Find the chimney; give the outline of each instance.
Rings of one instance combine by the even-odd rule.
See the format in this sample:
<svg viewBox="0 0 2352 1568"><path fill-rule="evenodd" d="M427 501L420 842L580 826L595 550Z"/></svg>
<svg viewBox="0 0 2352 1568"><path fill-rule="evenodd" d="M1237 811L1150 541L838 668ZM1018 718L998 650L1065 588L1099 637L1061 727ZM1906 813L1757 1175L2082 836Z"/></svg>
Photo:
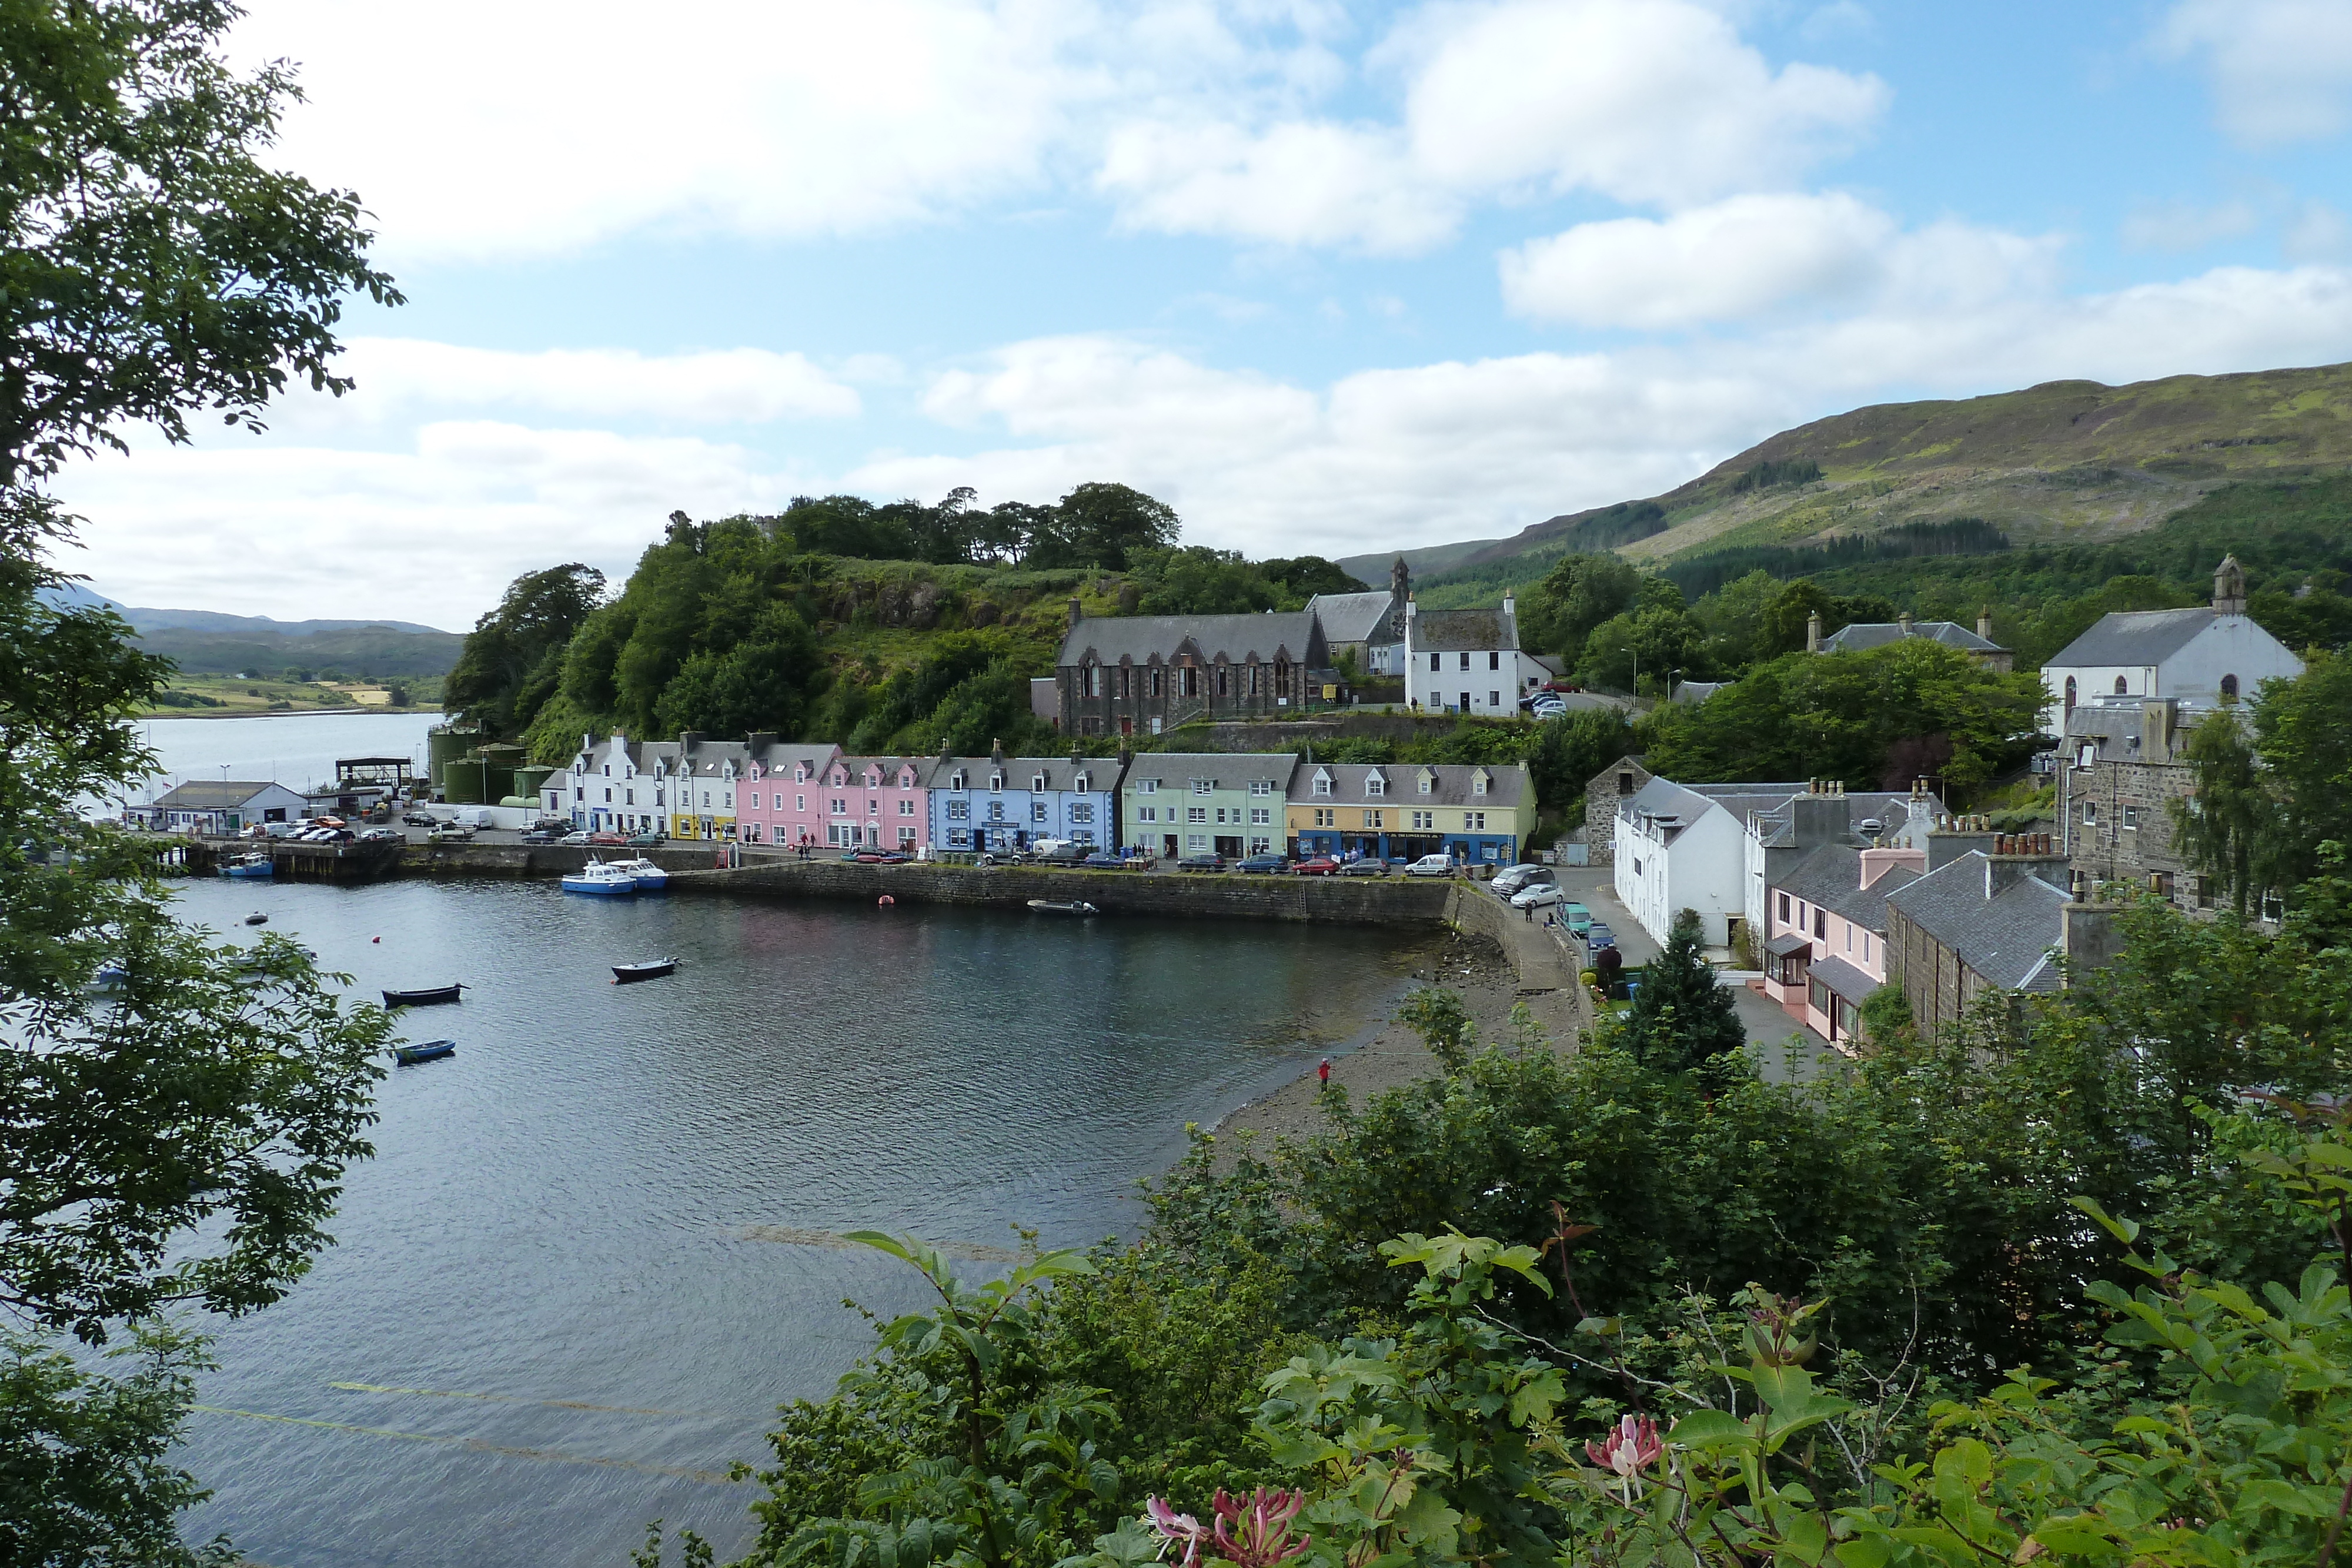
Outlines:
<svg viewBox="0 0 2352 1568"><path fill-rule="evenodd" d="M682 755L691 755L706 738L706 732L691 731L683 731L679 737Z"/></svg>
<svg viewBox="0 0 2352 1568"><path fill-rule="evenodd" d="M1417 596L1408 595L1405 604L1405 614L1408 620L1417 619Z"/></svg>
<svg viewBox="0 0 2352 1568"><path fill-rule="evenodd" d="M1976 631L1979 637L1989 642L1992 641L1992 620L1989 606L1981 606L1976 623Z"/></svg>
<svg viewBox="0 0 2352 1568"><path fill-rule="evenodd" d="M1913 635L1914 621L1912 614L1907 609L1899 613L1898 623L1902 636L1907 638Z"/></svg>
<svg viewBox="0 0 2352 1568"><path fill-rule="evenodd" d="M2094 904L2084 899L2084 889L2078 882L2074 898L2060 907L2060 949L2075 973L2106 965L2120 954L2123 945L2116 921L2120 907L2112 904Z"/></svg>
<svg viewBox="0 0 2352 1568"><path fill-rule="evenodd" d="M2141 732L2141 761L2149 764L2164 764L2172 760L2172 752L2179 732L2178 699L2171 697L2144 698Z"/></svg>
<svg viewBox="0 0 2352 1568"><path fill-rule="evenodd" d="M1860 888L1867 890L1890 869L1902 866L1923 875L1927 868L1927 850L1916 847L1872 847L1860 852Z"/></svg>
<svg viewBox="0 0 2352 1568"><path fill-rule="evenodd" d="M1820 653L1822 638L1822 620L1817 610L1809 615L1807 630L1807 653Z"/></svg>
<svg viewBox="0 0 2352 1568"><path fill-rule="evenodd" d="M780 735L771 732L752 732L747 737L746 743L747 750L753 760L763 759L767 752L780 741Z"/></svg>
<svg viewBox="0 0 2352 1568"><path fill-rule="evenodd" d="M1986 857L1985 897L1988 902L2015 884L2023 878L2065 863L2065 857L2053 851L2050 834L2002 834L1994 836L1994 848Z"/></svg>
<svg viewBox="0 0 2352 1568"><path fill-rule="evenodd" d="M1000 738L992 738L991 757L992 764L1001 767L1006 760Z"/></svg>
<svg viewBox="0 0 2352 1568"><path fill-rule="evenodd" d="M1815 780L1809 787L1807 794L1792 798L1789 810L1795 847L1801 853L1845 839L1849 830L1849 804L1843 797L1832 793L1828 781Z"/></svg>
<svg viewBox="0 0 2352 1568"><path fill-rule="evenodd" d="M1083 612L1080 599L1074 595L1067 601L1067 628L1074 631L1083 618Z"/></svg>
<svg viewBox="0 0 2352 1568"><path fill-rule="evenodd" d="M1977 829L1975 818L1941 816L1927 839L1927 869L1931 872L1940 870L1969 852L1990 852L1993 846L1992 834Z"/></svg>
<svg viewBox="0 0 2352 1568"><path fill-rule="evenodd" d="M2212 608L2217 615L2244 615L2246 607L2246 589L2243 570L2231 553L2226 556L2215 571Z"/></svg>
<svg viewBox="0 0 2352 1568"><path fill-rule="evenodd" d="M1505 618L1514 618L1516 612L1515 595L1512 590L1507 587L1502 602L1502 611Z"/></svg>

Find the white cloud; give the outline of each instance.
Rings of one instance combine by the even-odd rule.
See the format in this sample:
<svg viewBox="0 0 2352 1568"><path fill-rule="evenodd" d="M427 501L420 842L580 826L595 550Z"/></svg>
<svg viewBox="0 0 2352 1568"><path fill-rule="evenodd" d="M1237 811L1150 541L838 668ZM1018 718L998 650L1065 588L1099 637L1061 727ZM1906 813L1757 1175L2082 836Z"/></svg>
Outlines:
<svg viewBox="0 0 2352 1568"><path fill-rule="evenodd" d="M1507 0L1492 5L1433 6L1414 15L1372 54L1373 64L1406 78L1404 115L1397 125L1290 116L1251 125L1237 119L1142 117L1113 129L1097 178L1130 228L1207 234L1287 245L1349 245L1378 253L1416 253L1449 237L1472 202L1591 192L1626 202L1679 206L1754 185L1779 185L1869 128L1889 99L1878 78L1795 63L1775 72L1717 11L1688 0Z"/></svg>
<svg viewBox="0 0 2352 1568"><path fill-rule="evenodd" d="M337 367L359 384L341 402L354 416L373 418L481 406L525 409L567 416L721 423L855 416L862 408L857 393L797 354L748 348L653 357L611 348L521 352L479 349L413 339L362 338L348 341Z"/></svg>
<svg viewBox="0 0 2352 1568"><path fill-rule="evenodd" d="M2211 80L2221 126L2236 141L2254 147L2336 136L2352 120L2352 8L2338 0L2179 0L2157 28L2154 43L2163 55L2200 58Z"/></svg>
<svg viewBox="0 0 2352 1568"><path fill-rule="evenodd" d="M2126 216L2119 231L2124 244L2131 249L2178 252L2198 250L2220 239L2238 236L2252 231L2260 223L2259 215L2249 203L2232 200L2210 208L2188 202L2142 203Z"/></svg>
<svg viewBox="0 0 2352 1568"><path fill-rule="evenodd" d="M2057 244L1948 221L1906 235L1890 215L1849 195L1740 195L1660 221L1629 218L1589 224L1505 252L1500 259L1501 285L1507 308L1527 318L1605 328L1655 330L1749 320L1805 306L1850 315L1864 309L1996 301L2048 280Z"/></svg>
<svg viewBox="0 0 2352 1568"><path fill-rule="evenodd" d="M781 504L793 487L740 449L692 439L639 439L595 430L538 430L495 422L449 422L424 425L405 450L370 452L225 440L182 448L142 441L132 457L101 456L68 472L59 487L70 506L88 518L66 567L87 573L124 601L280 617L383 615L464 630L519 573L566 559L583 559L622 578L674 507L705 517Z"/></svg>

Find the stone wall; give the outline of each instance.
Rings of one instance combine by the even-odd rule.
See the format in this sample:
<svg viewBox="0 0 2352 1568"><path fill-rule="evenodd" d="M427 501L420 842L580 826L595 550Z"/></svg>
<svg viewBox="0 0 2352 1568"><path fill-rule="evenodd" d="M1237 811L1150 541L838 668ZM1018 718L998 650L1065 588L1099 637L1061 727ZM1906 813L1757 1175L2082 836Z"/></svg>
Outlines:
<svg viewBox="0 0 2352 1568"><path fill-rule="evenodd" d="M1989 984L1980 975L1967 967L1953 950L1939 942L1899 909L1890 904L1887 908L1888 980L1903 989L1921 1034L1929 1035L1957 1021Z"/></svg>
<svg viewBox="0 0 2352 1568"><path fill-rule="evenodd" d="M731 871L694 870L672 876L672 891L793 900L841 900L871 904L886 894L897 902L1021 908L1031 899L1090 902L1105 913L1199 918L1226 918L1433 927L1445 923L1449 883L1437 879L1155 874L1129 872L1059 871L1031 867L979 868L916 863L891 866L828 861L760 862Z"/></svg>
<svg viewBox="0 0 2352 1568"><path fill-rule="evenodd" d="M399 871L409 875L476 875L524 877L557 876L583 869L592 856L606 860L643 857L674 875L688 871L709 871L713 867L719 847L708 843L643 850L598 847L470 842L436 844L411 843L401 856Z"/></svg>
<svg viewBox="0 0 2352 1568"><path fill-rule="evenodd" d="M1613 865L1614 824L1621 798L1639 791L1654 777L1636 758L1627 756L1602 771L1588 783L1584 822L1591 865L1602 866ZM1624 787L1630 775L1630 788Z"/></svg>
<svg viewBox="0 0 2352 1568"><path fill-rule="evenodd" d="M2158 762L2100 760L2083 769L2062 752L2057 801L2073 868L2095 883L2128 882L2142 889L2168 888L2173 901L2189 911L2212 907L2210 896L2200 894L2201 880L2178 852L2170 804L2193 794L2194 775L2188 766ZM2096 808L2097 821L2085 824L2082 812L2086 803Z"/></svg>

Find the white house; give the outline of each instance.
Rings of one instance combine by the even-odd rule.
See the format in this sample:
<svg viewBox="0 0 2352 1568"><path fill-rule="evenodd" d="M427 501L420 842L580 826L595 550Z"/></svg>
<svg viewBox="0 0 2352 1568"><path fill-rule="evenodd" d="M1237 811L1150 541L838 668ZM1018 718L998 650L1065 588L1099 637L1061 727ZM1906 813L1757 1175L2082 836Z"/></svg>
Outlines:
<svg viewBox="0 0 2352 1568"><path fill-rule="evenodd" d="M130 808L124 816L142 820L149 828L160 831L234 836L258 823L300 821L310 814L304 795L274 782L194 780L179 785L148 805Z"/></svg>
<svg viewBox="0 0 2352 1568"><path fill-rule="evenodd" d="M1549 677L1536 657L1521 650L1513 594L1506 593L1499 610L1420 611L1415 601L1407 600L1402 658L1407 704L1426 711L1472 713L1501 716L1517 714L1518 697Z"/></svg>
<svg viewBox="0 0 2352 1568"><path fill-rule="evenodd" d="M2042 733L2063 737L2071 709L2095 697L2182 697L2221 703L2252 695L2263 679L2299 676L2305 666L2294 653L2246 614L2244 574L2231 555L2216 570L2210 607L2109 613L2042 666L2048 704L2042 716Z"/></svg>
<svg viewBox="0 0 2352 1568"><path fill-rule="evenodd" d="M1687 907L1700 915L1708 946L1728 945L1731 924L1747 914L1743 845L1750 812L1776 809L1808 788L1801 784L1730 784L1687 786L1655 777L1620 801L1613 829L1613 881L1618 897L1646 932L1664 943L1677 912Z"/></svg>

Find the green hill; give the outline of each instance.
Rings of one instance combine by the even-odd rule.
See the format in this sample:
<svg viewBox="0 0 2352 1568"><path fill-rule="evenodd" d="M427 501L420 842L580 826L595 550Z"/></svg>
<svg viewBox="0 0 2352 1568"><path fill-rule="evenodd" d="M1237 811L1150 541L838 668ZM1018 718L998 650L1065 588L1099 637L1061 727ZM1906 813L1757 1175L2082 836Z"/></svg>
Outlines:
<svg viewBox="0 0 2352 1568"><path fill-rule="evenodd" d="M1438 605L1537 577L1562 554L1609 549L1641 565L1669 567L1722 554L1826 547L1845 557L1823 566L1927 555L1981 553L1997 537L2013 547L2071 547L2124 540L2156 528L2228 486L2294 494L2302 479L2352 470L2352 364L2210 377L2182 376L2118 387L2067 381L1976 399L1873 405L1780 433L1664 495L1549 518L1507 539L1485 543L1424 578L1424 601Z"/></svg>

